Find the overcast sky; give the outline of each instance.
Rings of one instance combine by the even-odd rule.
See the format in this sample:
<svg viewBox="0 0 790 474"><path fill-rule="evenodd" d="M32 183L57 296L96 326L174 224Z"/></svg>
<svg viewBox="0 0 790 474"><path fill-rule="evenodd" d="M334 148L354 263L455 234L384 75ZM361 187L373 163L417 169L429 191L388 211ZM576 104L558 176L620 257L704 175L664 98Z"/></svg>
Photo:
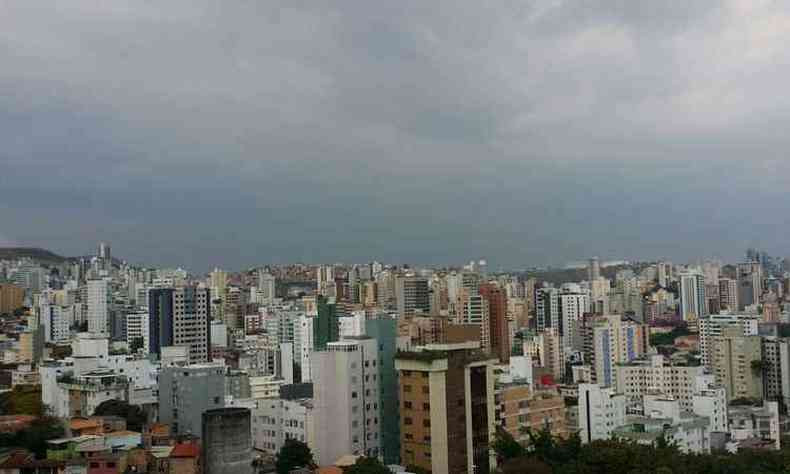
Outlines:
<svg viewBox="0 0 790 474"><path fill-rule="evenodd" d="M47 247L66 256L92 253L98 240L111 241L114 254L135 262L203 270L215 265L235 269L269 262L388 261L437 264L487 257L494 268L563 263L595 255L607 258L738 259L749 245L787 256L790 230L790 2L753 0L715 1L592 0L584 1L415 1L119 0L0 0L0 243Z"/></svg>

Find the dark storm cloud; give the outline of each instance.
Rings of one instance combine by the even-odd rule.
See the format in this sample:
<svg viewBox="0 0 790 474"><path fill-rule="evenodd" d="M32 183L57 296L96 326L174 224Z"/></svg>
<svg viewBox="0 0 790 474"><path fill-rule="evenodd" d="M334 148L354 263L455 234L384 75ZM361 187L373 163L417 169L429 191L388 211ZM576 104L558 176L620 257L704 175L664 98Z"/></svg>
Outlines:
<svg viewBox="0 0 790 474"><path fill-rule="evenodd" d="M441 264L485 255L498 266L558 263L594 254L616 257L730 257L749 244L786 252L782 237L790 228L780 204L787 201L787 122L790 99L785 92L790 66L785 40L790 27L790 12L782 1L658 2L646 1L437 2L83 1L0 1L0 239L50 247L67 254L88 253L98 239L112 240L116 252L136 261L204 269L211 264L235 267L269 261L388 258Z"/></svg>

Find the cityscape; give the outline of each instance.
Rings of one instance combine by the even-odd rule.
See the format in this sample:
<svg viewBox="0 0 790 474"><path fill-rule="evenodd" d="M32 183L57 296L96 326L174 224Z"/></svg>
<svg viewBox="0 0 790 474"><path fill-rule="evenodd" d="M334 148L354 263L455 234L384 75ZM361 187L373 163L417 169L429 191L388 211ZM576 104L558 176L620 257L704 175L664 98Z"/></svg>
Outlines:
<svg viewBox="0 0 790 474"><path fill-rule="evenodd" d="M680 455L704 455L736 458L746 452L781 453L790 425L787 410L790 401L790 261L750 248L739 262L704 261L700 263L607 261L594 257L581 267L503 273L490 271L484 259L446 268L368 263L266 265L235 272L216 268L204 275L179 269L139 267L114 254L110 242L101 242L92 256L66 258L41 249L6 248L0 261L0 315L2 319L2 382L0 430L7 455L0 468L26 472L288 472L412 472L457 473L532 472L539 467L505 470L509 462L529 462L539 436L589 447L604 442L652 448L669 445Z"/></svg>
<svg viewBox="0 0 790 474"><path fill-rule="evenodd" d="M790 474L790 141L790 47L790 0L505 0L296 1L292 0L0 0L0 474Z"/></svg>

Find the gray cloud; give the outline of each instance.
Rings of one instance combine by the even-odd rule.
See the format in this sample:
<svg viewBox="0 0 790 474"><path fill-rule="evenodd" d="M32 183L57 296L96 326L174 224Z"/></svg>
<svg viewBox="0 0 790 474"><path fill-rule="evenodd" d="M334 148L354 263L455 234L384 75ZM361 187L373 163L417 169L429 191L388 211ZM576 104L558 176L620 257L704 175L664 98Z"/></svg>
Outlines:
<svg viewBox="0 0 790 474"><path fill-rule="evenodd" d="M0 240L42 245L66 253L85 253L100 239L112 240L116 251L136 261L201 269L218 264L234 267L270 261L386 258L442 264L484 255L501 267L568 261L593 254L617 257L733 257L749 244L787 252L781 235L790 230L779 203L787 202L789 99L785 91L790 62L784 39L790 28L790 7L780 2L746 0L681 2L617 1L394 2L124 1L102 3L74 0L66 2L1 2L0 11Z"/></svg>

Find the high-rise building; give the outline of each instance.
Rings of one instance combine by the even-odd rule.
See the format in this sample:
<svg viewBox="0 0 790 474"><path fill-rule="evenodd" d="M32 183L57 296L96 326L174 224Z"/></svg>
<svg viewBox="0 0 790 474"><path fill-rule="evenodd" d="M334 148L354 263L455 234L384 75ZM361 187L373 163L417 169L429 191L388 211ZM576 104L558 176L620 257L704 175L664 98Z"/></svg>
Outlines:
<svg viewBox="0 0 790 474"><path fill-rule="evenodd" d="M136 352L136 350L140 350L144 353L150 353L150 344L149 331L150 329L148 311L136 311L126 314L126 338L127 345L132 352Z"/></svg>
<svg viewBox="0 0 790 474"><path fill-rule="evenodd" d="M743 310L747 307L758 303L762 294L762 268L759 262L754 261L752 262L740 263L737 267L738 291L738 296L739 310Z"/></svg>
<svg viewBox="0 0 790 474"><path fill-rule="evenodd" d="M757 335L758 331L758 319L754 315L732 314L721 314L717 315L710 315L699 320L699 333L700 349L703 365L709 368L712 368L713 350L713 338L722 334L723 329L733 325L739 327L743 335Z"/></svg>
<svg viewBox="0 0 790 474"><path fill-rule="evenodd" d="M276 278L268 272L261 271L259 274L259 278L258 287L260 294L260 300L263 302L269 302L273 301L276 296Z"/></svg>
<svg viewBox="0 0 790 474"><path fill-rule="evenodd" d="M589 260L588 267L588 281L592 282L593 281L597 280L601 277L600 268L600 263L598 257L594 257Z"/></svg>
<svg viewBox="0 0 790 474"><path fill-rule="evenodd" d="M413 316L418 313L428 314L430 310L429 283L427 278L410 275L396 277L396 297L398 314L402 317L407 316Z"/></svg>
<svg viewBox="0 0 790 474"><path fill-rule="evenodd" d="M344 455L350 454L360 456L379 457L381 449L381 411L379 393L379 370L378 349L376 339L361 337L328 343L323 350L313 352L311 359L314 390L315 453L317 463L321 465L331 464Z"/></svg>
<svg viewBox="0 0 790 474"><path fill-rule="evenodd" d="M559 314L558 320L560 324L559 331L562 337L564 350L582 350L582 341L580 331L580 327L584 314L590 312L590 295L582 291L578 284L565 284L555 296L558 300L557 307Z"/></svg>
<svg viewBox="0 0 790 474"><path fill-rule="evenodd" d="M400 438L398 388L398 376L395 366L395 358L398 349L408 345L408 336L397 336L397 321L393 318L381 314L376 317L365 321L365 331L367 336L373 338L378 344L378 372L379 404L382 415L380 422L381 440L380 444L382 460L387 464L397 464L400 460Z"/></svg>
<svg viewBox="0 0 790 474"><path fill-rule="evenodd" d="M525 340L523 344L523 353L531 358L534 364L545 369L547 373L553 377L554 381L558 382L563 379L566 371L564 361L564 354L561 345L561 339L556 328L547 328L546 330L529 336Z"/></svg>
<svg viewBox="0 0 790 474"><path fill-rule="evenodd" d="M106 261L110 261L112 257L111 256L111 248L109 243L105 242L100 242L98 247L98 251L97 256L101 259Z"/></svg>
<svg viewBox="0 0 790 474"><path fill-rule="evenodd" d="M587 335L592 337L592 343L585 343L586 347L591 348L593 352L590 357L597 383L603 386L614 386L616 374L616 365L630 362L645 355L648 349L647 337L648 331L646 326L627 317L618 315L608 315L610 316L597 317L592 321L590 329L586 331Z"/></svg>
<svg viewBox="0 0 790 474"><path fill-rule="evenodd" d="M22 287L4 283L0 283L0 314L11 314L16 310L23 306L24 298L24 290Z"/></svg>
<svg viewBox="0 0 790 474"><path fill-rule="evenodd" d="M189 434L197 436L202 430L202 416L204 412L212 409L224 407L225 385L225 367L218 364L198 364L194 365L165 367L161 369L159 377L159 421L169 424L173 432L180 435Z"/></svg>
<svg viewBox="0 0 790 474"><path fill-rule="evenodd" d="M339 340L339 323L336 305L334 302L330 302L326 297L318 296L316 302L318 315L313 320L312 326L313 342L313 350L318 351L324 350L327 344Z"/></svg>
<svg viewBox="0 0 790 474"><path fill-rule="evenodd" d="M719 278L719 304L721 310L725 310L731 312L739 311L738 296L738 281L730 278Z"/></svg>
<svg viewBox="0 0 790 474"><path fill-rule="evenodd" d="M96 334L105 335L109 335L109 319L108 298L109 290L107 280L89 280L87 284L88 332Z"/></svg>
<svg viewBox="0 0 790 474"><path fill-rule="evenodd" d="M159 356L163 347L170 346L184 346L189 348L189 363L206 362L210 360L210 333L211 315L210 290L206 288L189 287L169 288L151 289L149 293L149 338L150 352Z"/></svg>
<svg viewBox="0 0 790 474"><path fill-rule="evenodd" d="M508 363L511 350L509 326L507 316L507 300L505 292L502 288L489 283L479 285L479 294L487 301L488 313L487 329L490 353L497 358L503 363Z"/></svg>
<svg viewBox="0 0 790 474"><path fill-rule="evenodd" d="M317 289L317 294L332 298L336 297L336 286L334 266L330 265L321 265L316 269Z"/></svg>
<svg viewBox="0 0 790 474"><path fill-rule="evenodd" d="M680 273L680 296L681 316L684 321L695 321L708 314L705 293L705 280L702 273L694 271Z"/></svg>
<svg viewBox="0 0 790 474"><path fill-rule="evenodd" d="M730 400L741 398L762 399L763 395L762 378L762 349L760 336L754 335L747 336L743 335L742 329L736 326L731 326L722 329L721 335L713 337L712 366L717 382L723 385Z"/></svg>
<svg viewBox="0 0 790 474"><path fill-rule="evenodd" d="M538 332L550 327L555 328L561 333L560 328L559 300L557 297L559 290L555 288L547 287L536 289L536 325Z"/></svg>
<svg viewBox="0 0 790 474"><path fill-rule="evenodd" d="M209 286L212 298L211 305L211 316L226 323L225 310L225 306L228 278L227 273L219 268L215 268L209 275Z"/></svg>
<svg viewBox="0 0 790 474"><path fill-rule="evenodd" d="M761 368L764 389L763 398L767 400L774 400L786 403L790 398L790 380L788 380L786 374L790 374L790 340L785 338L781 338L770 336L761 338L762 346L762 359L763 363Z"/></svg>
<svg viewBox="0 0 790 474"><path fill-rule="evenodd" d="M401 448L401 464L416 466L431 472L442 473L477 473L486 474L494 471L496 463L489 446L493 442L496 428L494 360L478 350L479 344L475 342L429 345L418 351L399 353L394 364L399 373Z"/></svg>

